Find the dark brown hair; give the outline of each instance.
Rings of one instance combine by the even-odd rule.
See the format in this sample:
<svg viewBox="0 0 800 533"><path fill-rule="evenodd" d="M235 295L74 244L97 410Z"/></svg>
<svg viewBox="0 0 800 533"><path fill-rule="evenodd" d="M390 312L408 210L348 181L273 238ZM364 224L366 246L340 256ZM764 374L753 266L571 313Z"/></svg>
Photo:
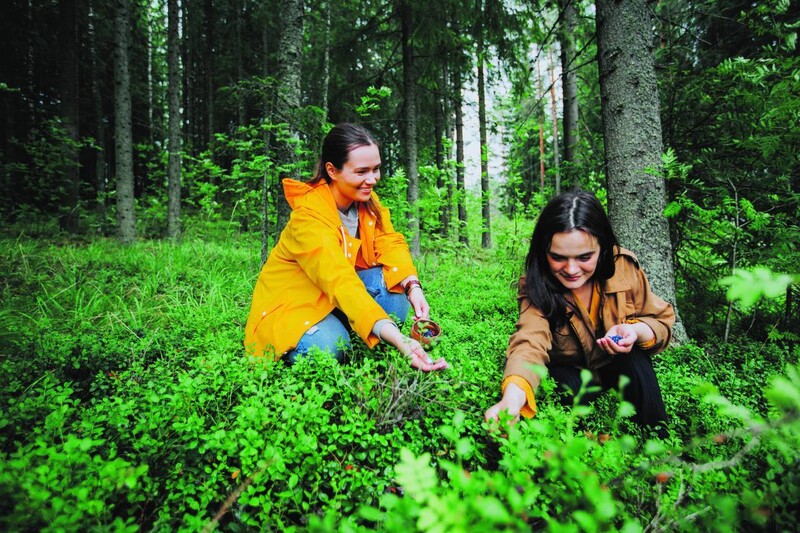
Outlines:
<svg viewBox="0 0 800 533"><path fill-rule="evenodd" d="M550 269L547 259L547 254L554 234L578 229L588 233L597 239L600 249L597 266L593 278L603 282L612 277L615 271L615 255L618 243L607 215L599 201L592 193L580 191L563 193L551 200L541 212L532 234L529 252L526 259L526 275L524 291L534 305L539 308L548 319L553 331L568 321L567 312L568 304L564 296L567 289L555 278Z"/></svg>

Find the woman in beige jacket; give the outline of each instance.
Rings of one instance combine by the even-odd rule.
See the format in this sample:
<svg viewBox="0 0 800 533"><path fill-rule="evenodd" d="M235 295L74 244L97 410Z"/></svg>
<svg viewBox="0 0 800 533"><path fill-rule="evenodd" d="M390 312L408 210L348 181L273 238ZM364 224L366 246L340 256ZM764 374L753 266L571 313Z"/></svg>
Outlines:
<svg viewBox="0 0 800 533"><path fill-rule="evenodd" d="M569 192L554 198L541 213L534 230L526 263L526 275L521 279L519 293L520 315L515 332L510 338L502 387L503 398L485 413L486 420L497 420L499 411L506 410L512 416L532 417L536 412L535 392L540 382L539 374L533 370L536 365L545 366L565 394L561 400L570 406L582 385L581 369L592 371L594 382L604 390L618 386L620 376L625 375L630 381L623 391L624 398L636 408L635 420L644 426L663 426L667 420L663 401L651 359L652 355L663 350L669 343L675 318L672 306L653 293L646 276L633 253L619 246L605 211L595 196L586 192ZM583 402L589 401L594 395L584 395Z"/></svg>

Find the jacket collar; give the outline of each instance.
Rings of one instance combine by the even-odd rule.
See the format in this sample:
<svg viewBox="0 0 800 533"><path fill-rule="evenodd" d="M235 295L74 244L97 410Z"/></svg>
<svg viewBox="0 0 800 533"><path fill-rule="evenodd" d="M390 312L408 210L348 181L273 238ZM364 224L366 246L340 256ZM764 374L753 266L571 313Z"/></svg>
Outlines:
<svg viewBox="0 0 800 533"><path fill-rule="evenodd" d="M603 292L607 294L622 292L632 290L628 279L616 275L605 282ZM627 257L638 267L639 263L634 253L629 250L620 247L615 250L615 263L621 257Z"/></svg>
<svg viewBox="0 0 800 533"><path fill-rule="evenodd" d="M285 178L282 182L285 197L292 210L307 209L315 213L317 217L327 222L334 227L340 226L341 222L331 190L324 181L314 185L299 181L289 178Z"/></svg>

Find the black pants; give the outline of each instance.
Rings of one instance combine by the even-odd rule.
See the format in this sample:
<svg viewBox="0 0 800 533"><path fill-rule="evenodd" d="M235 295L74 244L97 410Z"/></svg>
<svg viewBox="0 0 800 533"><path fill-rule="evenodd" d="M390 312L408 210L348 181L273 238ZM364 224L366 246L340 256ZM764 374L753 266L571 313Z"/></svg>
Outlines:
<svg viewBox="0 0 800 533"><path fill-rule="evenodd" d="M625 375L631 380L623 390L623 398L634 406L636 410L634 421L643 426L664 426L668 420L660 389L650 357L635 347L630 353L614 355L609 364L598 370L602 391L618 387L620 375ZM570 390L561 396L562 405L571 405L581 386L581 369L573 366L559 365L548 365L549 372L556 382L560 392L566 387ZM587 404L601 394L597 392L582 396L581 403Z"/></svg>

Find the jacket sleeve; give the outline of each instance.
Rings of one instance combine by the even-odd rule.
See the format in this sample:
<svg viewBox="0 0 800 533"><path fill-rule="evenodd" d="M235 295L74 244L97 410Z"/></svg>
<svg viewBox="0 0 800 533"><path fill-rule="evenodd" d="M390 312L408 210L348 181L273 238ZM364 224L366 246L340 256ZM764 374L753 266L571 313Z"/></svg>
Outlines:
<svg viewBox="0 0 800 533"><path fill-rule="evenodd" d="M301 211L295 211L285 234L285 243L289 252L313 284L319 288L333 305L341 309L347 317L353 330L371 347L378 343L380 339L371 331L376 321L390 318L381 307L369 294L354 268L345 258L340 239L335 230L321 223L312 216Z"/></svg>
<svg viewBox="0 0 800 533"><path fill-rule="evenodd" d="M407 242L402 234L395 231L391 222L389 210L379 204L381 212L381 228L376 229L375 240L375 253L378 263L383 264L383 272L387 287L395 292L401 291L398 285L402 280L411 275L418 275L413 263Z"/></svg>
<svg viewBox="0 0 800 533"><path fill-rule="evenodd" d="M552 336L548 320L538 308L534 307L527 296L520 295L519 299L520 307L520 315L516 325L516 330L510 338L504 375L504 381L511 376L519 376L528 382L534 392L538 388L540 381L539 375L531 369L535 365L545 366L549 361L549 352L552 346Z"/></svg>
<svg viewBox="0 0 800 533"><path fill-rule="evenodd" d="M635 278L634 285L634 302L636 313L635 319L648 325L653 331L655 335L655 342L645 350L647 353L654 354L661 352L667 347L672 338L675 315L673 306L653 293L648 279L643 270L631 264Z"/></svg>

